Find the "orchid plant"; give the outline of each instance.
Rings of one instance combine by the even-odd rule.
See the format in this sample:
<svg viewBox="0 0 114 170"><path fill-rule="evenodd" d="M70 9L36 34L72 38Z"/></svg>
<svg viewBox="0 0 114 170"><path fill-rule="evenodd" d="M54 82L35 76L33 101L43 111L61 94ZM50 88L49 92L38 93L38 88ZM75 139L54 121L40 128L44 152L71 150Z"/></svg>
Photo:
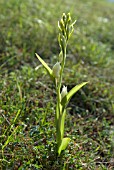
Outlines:
<svg viewBox="0 0 114 170"><path fill-rule="evenodd" d="M64 127L66 111L67 106L72 96L81 88L86 84L88 83L86 82L82 82L84 83L79 84L74 87L68 92L67 91L67 86L63 85L63 88L62 85L62 81L63 73L65 65L66 59L66 52L68 41L74 29L74 25L76 22L77 21L72 22L71 18L70 13L66 14L64 12L61 19L58 23L59 32L58 39L59 44L60 48L60 54L59 54L57 63L54 65L52 69L51 69L45 61L37 54L36 55L38 59L42 64L46 70L55 86L57 97L56 110L55 117L56 135L57 149L58 155L60 155L62 150L65 150L70 140L70 138L66 137L64 137Z"/></svg>

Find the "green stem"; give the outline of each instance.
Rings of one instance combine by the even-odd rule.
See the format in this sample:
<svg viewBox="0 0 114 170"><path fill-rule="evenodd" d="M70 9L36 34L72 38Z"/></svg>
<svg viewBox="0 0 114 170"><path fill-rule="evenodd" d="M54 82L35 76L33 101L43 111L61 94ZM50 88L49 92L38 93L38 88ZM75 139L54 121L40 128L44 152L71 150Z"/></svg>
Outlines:
<svg viewBox="0 0 114 170"><path fill-rule="evenodd" d="M62 81L62 77L65 64L66 56L66 45L65 45L64 49L64 53L62 50L63 56L63 60L61 64L60 78L59 81L58 88L60 92Z"/></svg>
<svg viewBox="0 0 114 170"><path fill-rule="evenodd" d="M66 46L65 44L63 56L63 60L61 64L61 67L60 76L57 84L59 85L56 85L57 99L57 104L56 108L57 106L56 111L56 130L57 140L57 144L58 146L61 142L61 139L62 141L60 134L61 136L60 132L60 128L59 123L60 123L61 115L62 114L61 111L61 96L60 92L62 83L62 77L65 64L66 54ZM58 141L58 135L60 137L60 141Z"/></svg>

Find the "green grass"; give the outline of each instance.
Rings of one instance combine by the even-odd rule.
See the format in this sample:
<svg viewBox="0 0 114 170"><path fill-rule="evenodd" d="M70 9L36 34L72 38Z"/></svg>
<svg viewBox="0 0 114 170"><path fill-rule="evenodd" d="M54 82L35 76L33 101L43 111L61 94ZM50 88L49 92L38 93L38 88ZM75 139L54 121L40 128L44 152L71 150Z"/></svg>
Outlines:
<svg viewBox="0 0 114 170"><path fill-rule="evenodd" d="M58 170L62 169L68 170L72 169L87 170L112 170L114 167L114 82L114 43L114 13L114 4L101 0L100 2L95 0L69 1L68 0L62 1L42 1L32 0L24 1L20 0L16 1L12 0L0 0L0 7L0 75L0 165L1 170L17 169L22 170L34 169L49 170L47 169ZM68 107L65 128L66 136L70 137L71 141L66 151L62 153L61 157L57 157L55 150L56 150L54 121L55 99L55 92L52 84L45 71L35 57L35 51L42 56L52 67L59 53L59 46L57 40L58 30L57 23L63 12L70 12L73 19L77 19L74 33L69 42L67 53L67 60L64 75L64 80L69 90L76 84L85 81L89 81L89 84L77 93L73 98ZM16 115L18 115L16 120Z"/></svg>

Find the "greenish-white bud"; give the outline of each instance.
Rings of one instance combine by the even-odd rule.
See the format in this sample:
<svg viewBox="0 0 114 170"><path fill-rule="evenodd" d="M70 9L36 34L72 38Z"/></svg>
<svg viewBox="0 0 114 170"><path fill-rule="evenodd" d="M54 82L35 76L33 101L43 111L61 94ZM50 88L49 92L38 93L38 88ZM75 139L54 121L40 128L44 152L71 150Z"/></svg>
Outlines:
<svg viewBox="0 0 114 170"><path fill-rule="evenodd" d="M63 52L64 50L64 49L66 46L66 40L64 36L62 35L60 35L60 45L62 49Z"/></svg>
<svg viewBox="0 0 114 170"><path fill-rule="evenodd" d="M59 62L61 63L63 60L63 55L62 50L59 55Z"/></svg>
<svg viewBox="0 0 114 170"><path fill-rule="evenodd" d="M60 76L60 72L61 68L60 62L57 62L53 67L53 75L56 79L57 78Z"/></svg>
<svg viewBox="0 0 114 170"><path fill-rule="evenodd" d="M71 21L71 17L69 12L67 15L67 22L69 25Z"/></svg>
<svg viewBox="0 0 114 170"><path fill-rule="evenodd" d="M67 95L67 86L64 86L64 84L62 90L61 95L61 99Z"/></svg>
<svg viewBox="0 0 114 170"><path fill-rule="evenodd" d="M59 23L61 30L64 30L64 23L62 18Z"/></svg>
<svg viewBox="0 0 114 170"><path fill-rule="evenodd" d="M66 14L64 12L62 16L64 23L66 20Z"/></svg>

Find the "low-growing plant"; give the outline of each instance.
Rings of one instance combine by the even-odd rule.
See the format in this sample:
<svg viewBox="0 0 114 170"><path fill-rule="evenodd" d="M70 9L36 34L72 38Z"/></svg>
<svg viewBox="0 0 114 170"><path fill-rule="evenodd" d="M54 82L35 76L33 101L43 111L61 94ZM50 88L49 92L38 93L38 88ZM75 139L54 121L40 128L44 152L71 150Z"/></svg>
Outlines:
<svg viewBox="0 0 114 170"><path fill-rule="evenodd" d="M19 126L16 126L14 129L14 126L16 123L21 112L20 111L19 109L15 117L12 121L10 125L8 127L4 132L2 136L0 136L0 137L4 139L6 137L4 144L3 143L1 151L2 153L2 158L4 158L0 160L3 162L5 162L9 163L4 157L4 151L7 146L8 146L9 142L11 142L13 139L14 134L18 131Z"/></svg>
<svg viewBox="0 0 114 170"><path fill-rule="evenodd" d="M74 25L76 22L75 20L73 23L69 12L68 14L63 13L61 20L58 23L59 32L58 39L59 44L60 48L60 54L59 54L57 63L54 65L52 69L48 66L46 62L37 54L36 55L39 60L47 71L51 79L55 86L57 97L56 109L55 118L56 133L57 151L58 155L60 155L62 150L65 150L70 140L70 138L66 137L64 137L64 126L65 122L66 110L68 104L72 96L81 88L86 84L88 83L86 82L82 82L84 83L79 84L74 87L68 92L67 91L67 86L63 85L63 88L62 85L62 81L63 73L65 65L66 59L66 51L68 43L68 41L74 29ZM62 90L61 88L62 86Z"/></svg>

